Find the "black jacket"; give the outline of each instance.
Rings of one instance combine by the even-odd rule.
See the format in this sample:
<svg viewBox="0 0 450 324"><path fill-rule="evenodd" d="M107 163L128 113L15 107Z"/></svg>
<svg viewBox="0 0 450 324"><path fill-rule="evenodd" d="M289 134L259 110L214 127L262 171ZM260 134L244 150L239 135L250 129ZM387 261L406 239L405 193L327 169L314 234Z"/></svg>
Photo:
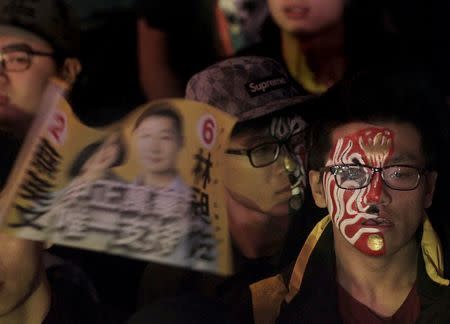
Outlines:
<svg viewBox="0 0 450 324"><path fill-rule="evenodd" d="M255 323L341 323L339 316L337 300L337 287L335 269L335 256L333 246L333 235L329 217L327 216L317 224L305 243L294 266L286 272L259 282L250 286L254 319ZM421 305L420 315L417 323L434 323L439 324L450 323L450 292L449 281L441 277L442 270L442 252L437 238L427 218L423 225L422 246L422 257L418 260L417 289L420 297Z"/></svg>
<svg viewBox="0 0 450 324"><path fill-rule="evenodd" d="M83 272L77 267L69 263L54 265L46 271L51 290L51 303L49 311L45 319L42 324L115 324L124 323L125 319L124 315L119 313L115 310L109 309L99 302L94 288Z"/></svg>

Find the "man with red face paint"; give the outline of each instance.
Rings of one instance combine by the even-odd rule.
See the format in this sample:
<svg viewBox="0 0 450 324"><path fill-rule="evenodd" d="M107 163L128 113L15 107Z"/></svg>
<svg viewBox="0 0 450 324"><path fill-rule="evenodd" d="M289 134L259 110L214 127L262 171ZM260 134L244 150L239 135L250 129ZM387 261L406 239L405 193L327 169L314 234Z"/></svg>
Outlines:
<svg viewBox="0 0 450 324"><path fill-rule="evenodd" d="M436 167L439 153L434 144L436 138L446 139L441 133L440 121L434 113L445 109L445 103L413 73L399 71L365 73L348 82L342 82L317 101L322 110L330 112L315 128L309 160L310 164L309 179L314 199L318 207L327 208L329 214L318 223L308 237L294 265L285 272L250 285L254 323L260 323L450 323L450 295L449 280L444 278L444 260L440 240L424 210L431 206L437 176Z"/></svg>
<svg viewBox="0 0 450 324"><path fill-rule="evenodd" d="M367 128L361 127L359 131L337 139L324 169L323 186L325 190L326 205L334 223L345 240L362 252L369 255L382 255L386 252L383 237L383 229L392 227L393 223L388 219L379 215L378 205L382 203L383 181L390 189L405 190L413 190L418 184L422 171L410 166L393 166L383 169L384 164L393 156L394 136L391 130L368 126ZM318 194L324 194L319 189ZM311 185L316 186L317 181ZM317 175L312 171L312 176ZM320 201L320 207L324 207Z"/></svg>

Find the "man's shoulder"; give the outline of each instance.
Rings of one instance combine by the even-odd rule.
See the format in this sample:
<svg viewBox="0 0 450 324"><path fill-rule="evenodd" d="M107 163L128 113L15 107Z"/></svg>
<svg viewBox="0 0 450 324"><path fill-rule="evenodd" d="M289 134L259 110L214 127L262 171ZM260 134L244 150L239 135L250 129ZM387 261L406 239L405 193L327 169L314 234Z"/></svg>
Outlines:
<svg viewBox="0 0 450 324"><path fill-rule="evenodd" d="M435 323L450 323L450 287L446 286L441 286L438 293L434 294L424 294L422 290L420 297L421 301L421 308L419 317L416 324Z"/></svg>
<svg viewBox="0 0 450 324"><path fill-rule="evenodd" d="M278 317L288 321L301 315L304 318L317 319L322 318L327 323L331 315L335 314L335 282L333 236L329 217L325 217L314 227L303 246L296 260L279 274L260 281L250 286L254 319L256 323L267 322L263 319L270 319L268 323L274 323ZM322 312L321 309L327 309L327 313Z"/></svg>
<svg viewBox="0 0 450 324"><path fill-rule="evenodd" d="M432 227L430 222L426 219L423 226L422 240L421 245L422 257L418 258L417 277L417 287L421 302L421 311L418 323L450 323L450 288L449 281L443 275L444 271L443 267L444 263L441 257L441 247L437 236Z"/></svg>

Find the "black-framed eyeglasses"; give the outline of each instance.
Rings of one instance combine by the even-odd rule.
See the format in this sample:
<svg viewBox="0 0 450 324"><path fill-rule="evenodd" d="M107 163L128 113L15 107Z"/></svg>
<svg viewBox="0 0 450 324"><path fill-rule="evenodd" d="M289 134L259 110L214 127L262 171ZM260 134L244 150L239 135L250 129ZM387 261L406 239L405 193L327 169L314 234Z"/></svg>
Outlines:
<svg viewBox="0 0 450 324"><path fill-rule="evenodd" d="M28 69L31 65L33 56L43 56L54 57L54 53L50 53L33 50L29 45L25 44L15 44L13 45L7 46L0 49L0 62L2 67L4 71L11 72L22 72Z"/></svg>
<svg viewBox="0 0 450 324"><path fill-rule="evenodd" d="M248 149L230 149L226 150L226 154L241 155L247 155L249 159L251 165L256 168L259 168L267 166L275 162L279 157L282 146L286 147L287 151L293 154L299 154L300 146L303 145L304 147L304 143L305 132L298 132L283 140L265 143L252 147Z"/></svg>
<svg viewBox="0 0 450 324"><path fill-rule="evenodd" d="M350 164L343 165L335 165L322 168L323 171L329 171L334 175L337 186L342 189L353 190L360 189L368 186L376 172L379 172L384 183L388 187L395 190L406 191L413 190L417 188L420 182L421 176L428 172L424 169L406 165L393 165L379 168L366 165Z"/></svg>

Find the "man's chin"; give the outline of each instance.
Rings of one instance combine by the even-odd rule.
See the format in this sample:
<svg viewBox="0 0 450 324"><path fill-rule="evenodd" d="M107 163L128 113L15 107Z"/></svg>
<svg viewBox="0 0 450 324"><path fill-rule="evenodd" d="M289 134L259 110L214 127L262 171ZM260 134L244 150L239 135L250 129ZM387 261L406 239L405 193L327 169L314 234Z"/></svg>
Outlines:
<svg viewBox="0 0 450 324"><path fill-rule="evenodd" d="M279 252L281 248L281 244L272 244L274 245L260 247L258 248L247 249L240 247L239 248L240 251L245 258L250 259L256 259L268 257L271 257L275 255Z"/></svg>
<svg viewBox="0 0 450 324"><path fill-rule="evenodd" d="M266 213L275 217L284 216L288 214L289 214L289 200L282 202L275 205L265 212Z"/></svg>
<svg viewBox="0 0 450 324"><path fill-rule="evenodd" d="M289 214L289 200L291 197L286 195L285 197L277 197L278 199L273 201L271 205L266 206L262 206L254 201L243 196L237 193L227 190L232 199L246 208L250 209L263 214L274 217L278 217L285 216Z"/></svg>
<svg viewBox="0 0 450 324"><path fill-rule="evenodd" d="M261 213L271 217L284 217L288 215L289 215L289 207L288 202L283 202L281 203L280 203L270 207L271 208L264 209L254 205L250 206L249 205L245 205L245 207Z"/></svg>

